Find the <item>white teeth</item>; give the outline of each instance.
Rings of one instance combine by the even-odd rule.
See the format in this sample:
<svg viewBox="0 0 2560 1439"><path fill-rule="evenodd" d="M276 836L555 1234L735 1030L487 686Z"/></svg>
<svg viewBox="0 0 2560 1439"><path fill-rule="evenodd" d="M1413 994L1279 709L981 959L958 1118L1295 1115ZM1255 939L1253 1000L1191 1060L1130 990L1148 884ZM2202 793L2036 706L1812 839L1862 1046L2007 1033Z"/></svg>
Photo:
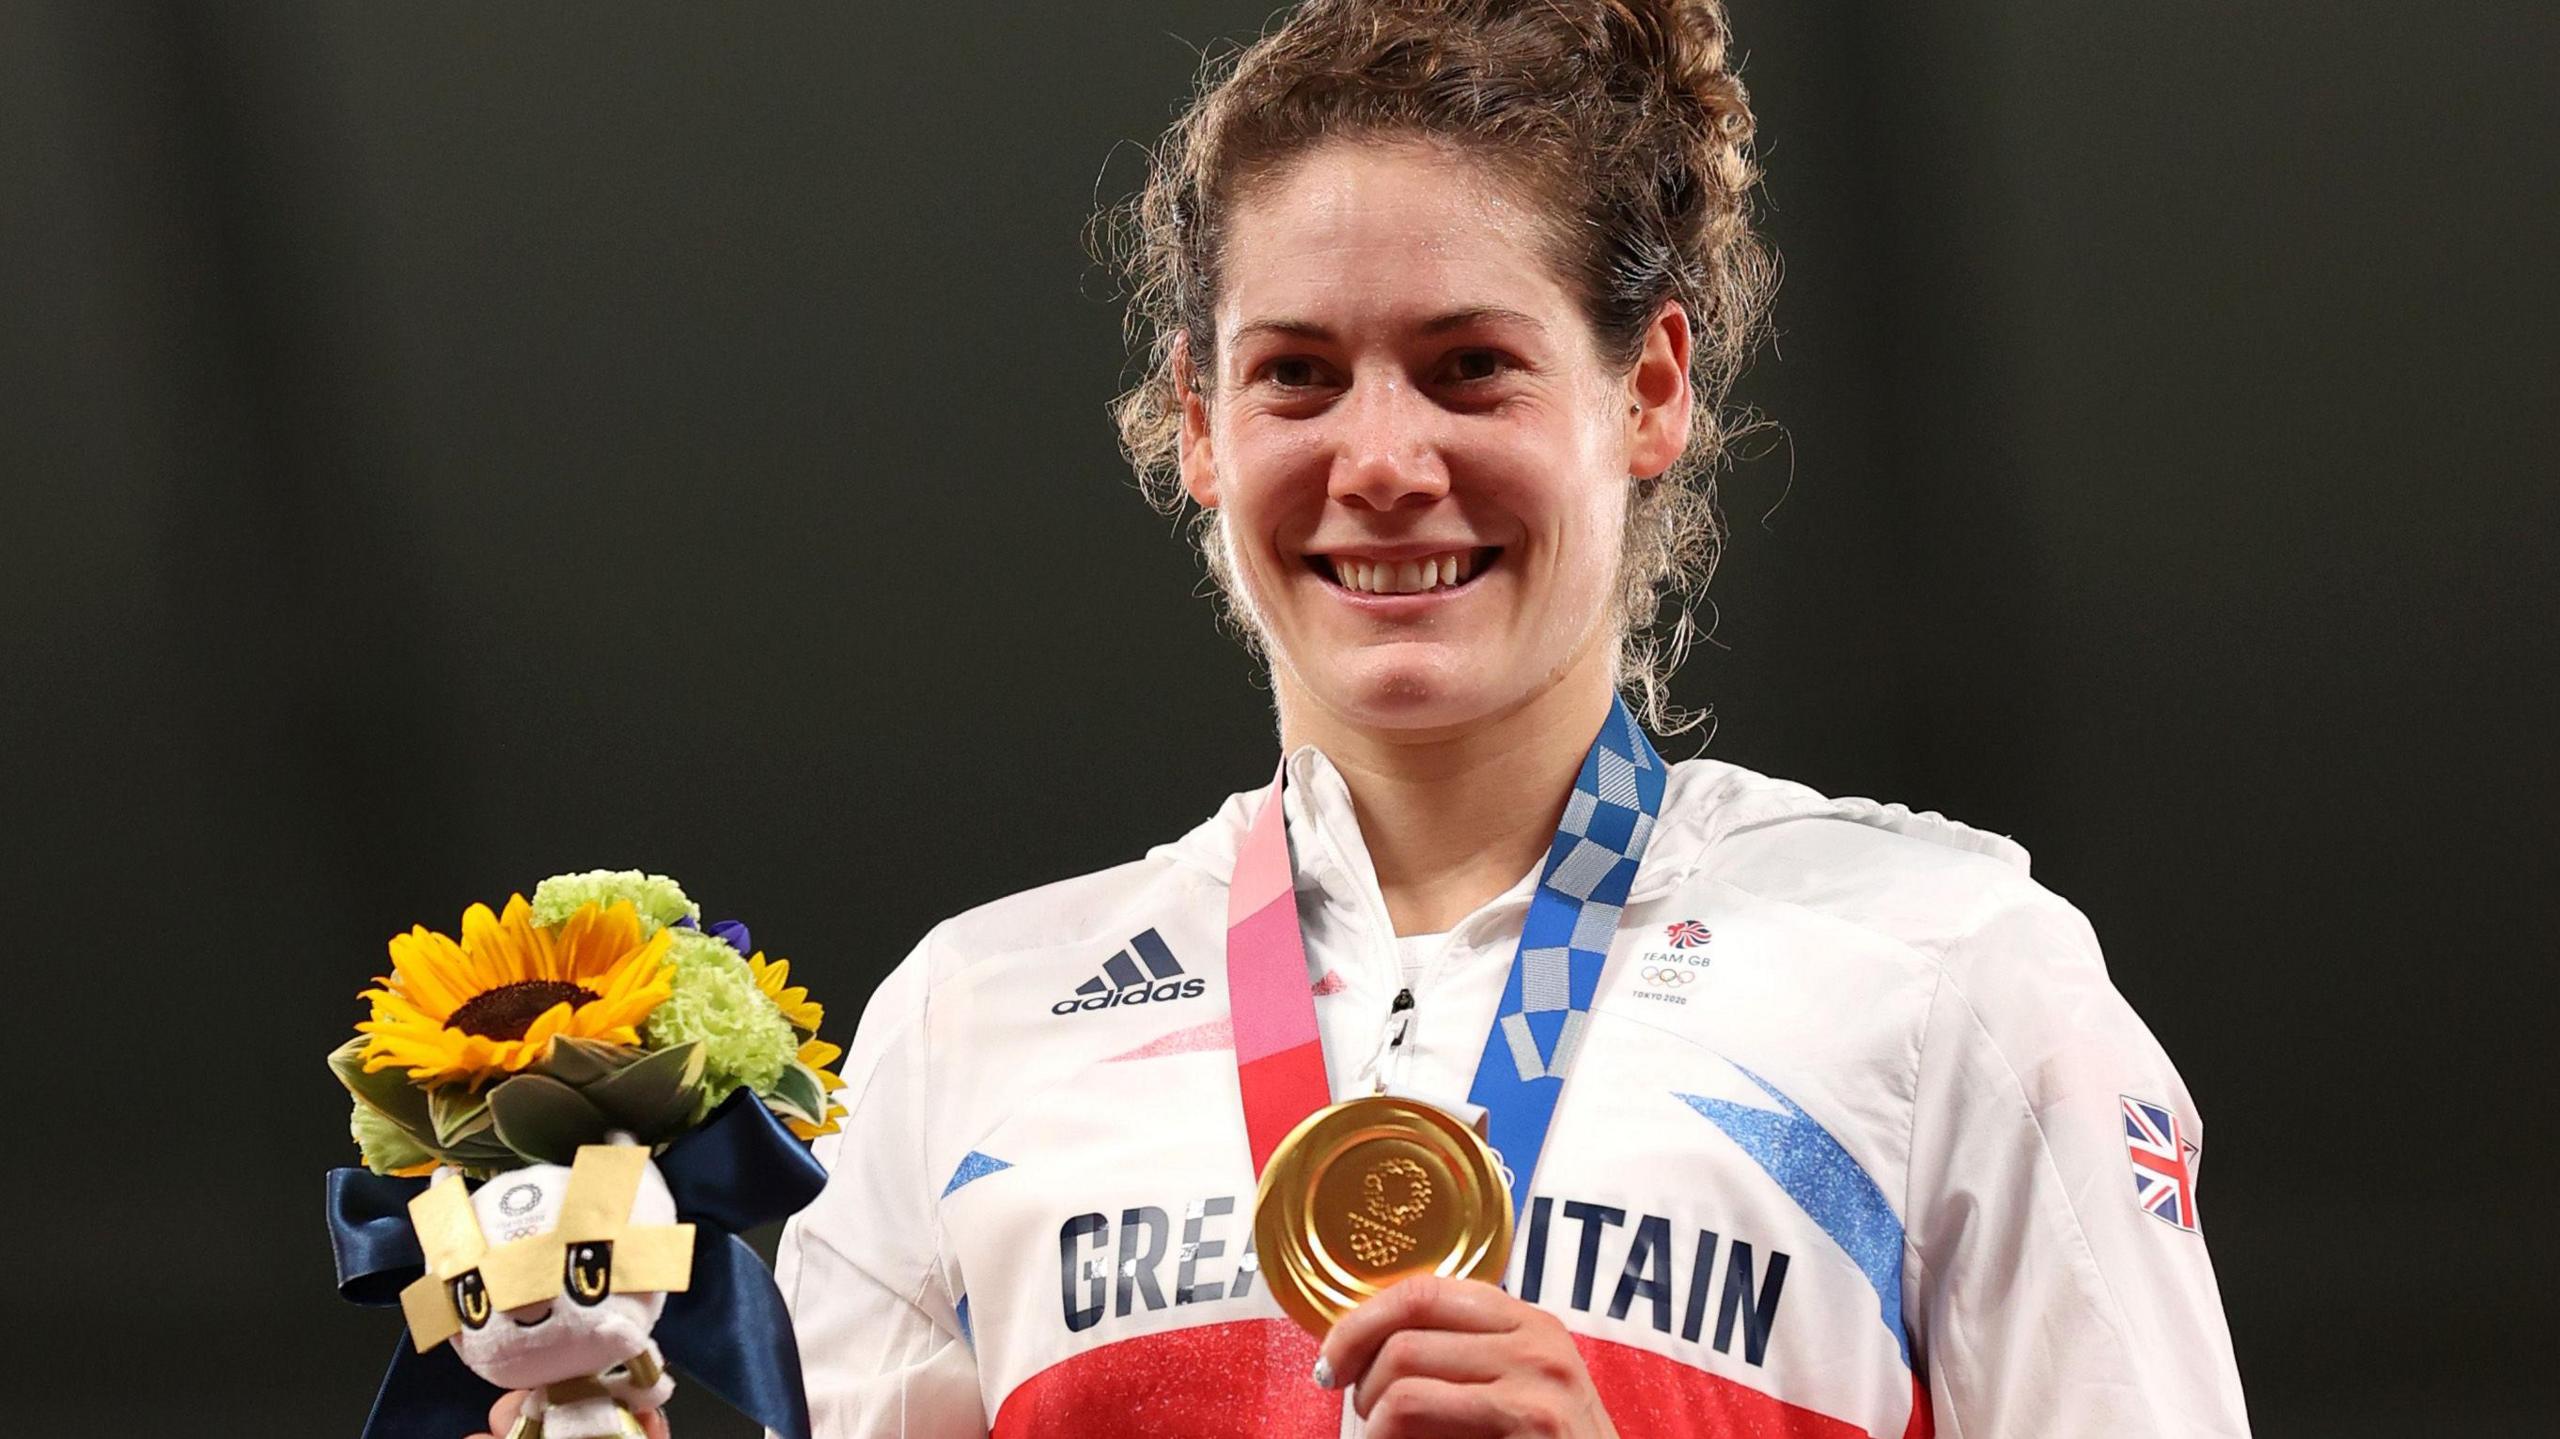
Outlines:
<svg viewBox="0 0 2560 1439"><path fill-rule="evenodd" d="M1345 588L1365 593L1412 594L1461 583L1472 577L1475 562L1473 552L1457 552L1416 560L1377 562L1338 557L1330 561L1337 581Z"/></svg>

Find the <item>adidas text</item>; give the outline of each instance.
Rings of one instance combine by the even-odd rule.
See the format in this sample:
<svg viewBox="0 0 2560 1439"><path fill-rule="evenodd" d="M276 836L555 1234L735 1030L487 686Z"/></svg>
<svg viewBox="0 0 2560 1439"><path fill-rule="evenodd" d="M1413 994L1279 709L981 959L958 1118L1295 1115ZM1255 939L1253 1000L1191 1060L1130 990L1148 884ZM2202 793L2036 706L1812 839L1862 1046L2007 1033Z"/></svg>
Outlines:
<svg viewBox="0 0 2560 1439"><path fill-rule="evenodd" d="M1149 986L1140 985L1078 999L1062 999L1052 1006L1052 1014L1064 1015L1082 1011L1096 1011L1116 1007L1200 997L1205 991L1205 979L1194 977L1184 980L1169 980Z"/></svg>

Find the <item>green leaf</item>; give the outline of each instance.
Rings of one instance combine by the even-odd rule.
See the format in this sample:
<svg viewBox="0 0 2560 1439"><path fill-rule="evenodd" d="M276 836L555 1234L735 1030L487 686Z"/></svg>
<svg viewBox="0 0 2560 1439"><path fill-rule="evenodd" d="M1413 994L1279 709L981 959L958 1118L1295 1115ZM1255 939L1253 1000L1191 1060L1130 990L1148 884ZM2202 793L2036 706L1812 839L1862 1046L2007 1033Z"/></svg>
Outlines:
<svg viewBox="0 0 2560 1439"><path fill-rule="evenodd" d="M362 1052L368 1041L361 1035L342 1045L328 1056L329 1068L351 1095L411 1134L422 1135L433 1133L427 1093L408 1079L405 1068L390 1067L369 1074L364 1071Z"/></svg>
<svg viewBox="0 0 2560 1439"><path fill-rule="evenodd" d="M427 1158L444 1159L431 1125L422 1119L414 1125L406 1123L375 1108L361 1097L353 1101L358 1109L365 1111L380 1121L385 1128L402 1136L407 1144L421 1151L416 1158L399 1161L402 1165L415 1163ZM386 1139L382 1146L387 1150L394 1146Z"/></svg>
<svg viewBox="0 0 2560 1439"><path fill-rule="evenodd" d="M449 1148L466 1142L489 1130L493 1123L488 1111L486 1093L472 1093L462 1085L449 1085L427 1091L428 1111L431 1132L438 1148Z"/></svg>
<svg viewBox="0 0 2560 1439"><path fill-rule="evenodd" d="M543 1074L518 1074L489 1090L488 1105L496 1134L511 1151L529 1161L568 1164L581 1144L602 1143L611 1124L604 1112L568 1084Z"/></svg>
<svg viewBox="0 0 2560 1439"><path fill-rule="evenodd" d="M386 1174L428 1162L436 1157L417 1136L396 1124L361 1098L352 1100L350 1131L358 1146L361 1159L373 1172Z"/></svg>
<svg viewBox="0 0 2560 1439"><path fill-rule="evenodd" d="M496 1139L494 1125L479 1138L465 1144L438 1149L437 1156L440 1161L466 1171L477 1177L520 1166L523 1161L502 1142Z"/></svg>
<svg viewBox="0 0 2560 1439"><path fill-rule="evenodd" d="M826 1107L825 1090L816 1073L804 1064L794 1061L782 1073L771 1092L766 1097L770 1106L803 1119L812 1124L819 1123Z"/></svg>
<svg viewBox="0 0 2560 1439"><path fill-rule="evenodd" d="M563 1035L553 1038L540 1070L573 1087L582 1088L602 1080L639 1061L646 1053L636 1047L609 1043L584 1037Z"/></svg>
<svg viewBox="0 0 2560 1439"><path fill-rule="evenodd" d="M618 1126L629 1130L644 1141L656 1142L691 1121L699 1104L704 1058L699 1043L688 1043L654 1053L582 1091Z"/></svg>

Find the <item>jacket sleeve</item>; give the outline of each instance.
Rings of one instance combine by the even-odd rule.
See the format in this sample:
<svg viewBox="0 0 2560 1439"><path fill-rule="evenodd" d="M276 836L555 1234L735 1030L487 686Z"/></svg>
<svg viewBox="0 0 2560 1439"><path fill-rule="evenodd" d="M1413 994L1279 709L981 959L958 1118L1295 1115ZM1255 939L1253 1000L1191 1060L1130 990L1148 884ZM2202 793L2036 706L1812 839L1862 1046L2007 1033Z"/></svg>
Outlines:
<svg viewBox="0 0 2560 1439"><path fill-rule="evenodd" d="M820 1197L785 1226L775 1269L796 1329L816 1439L946 1439L987 1434L975 1363L941 1260L936 1206L924 1159L928 1105L928 939L874 992L844 1065L842 1133L820 1139L817 1152L830 1173Z"/></svg>
<svg viewBox="0 0 2560 1439"><path fill-rule="evenodd" d="M1914 1103L1905 1306L1939 1439L2245 1436L2247 1419L2219 1294L2193 1203L2204 1129L2196 1107L2159 1044L2110 983L2093 936L2077 911L2039 890L1972 934L1949 953L1922 1040Z"/></svg>

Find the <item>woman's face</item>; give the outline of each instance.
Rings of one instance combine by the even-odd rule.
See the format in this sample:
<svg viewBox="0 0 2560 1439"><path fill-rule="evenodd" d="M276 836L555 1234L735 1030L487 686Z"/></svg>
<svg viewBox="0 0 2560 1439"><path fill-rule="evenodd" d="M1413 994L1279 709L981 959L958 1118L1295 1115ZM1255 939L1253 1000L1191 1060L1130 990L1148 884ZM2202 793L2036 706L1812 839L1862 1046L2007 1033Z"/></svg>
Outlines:
<svg viewBox="0 0 2560 1439"><path fill-rule="evenodd" d="M1606 689L1614 662L1619 561L1632 475L1658 474L1677 458L1688 434L1688 328L1677 304L1664 307L1632 371L1610 366L1539 241L1534 198L1475 161L1439 146L1345 143L1319 149L1248 192L1230 219L1212 377L1186 387L1182 476L1194 498L1221 511L1226 557L1246 608L1271 650L1284 705L1303 701L1361 729L1450 730L1516 710L1573 675Z"/></svg>

